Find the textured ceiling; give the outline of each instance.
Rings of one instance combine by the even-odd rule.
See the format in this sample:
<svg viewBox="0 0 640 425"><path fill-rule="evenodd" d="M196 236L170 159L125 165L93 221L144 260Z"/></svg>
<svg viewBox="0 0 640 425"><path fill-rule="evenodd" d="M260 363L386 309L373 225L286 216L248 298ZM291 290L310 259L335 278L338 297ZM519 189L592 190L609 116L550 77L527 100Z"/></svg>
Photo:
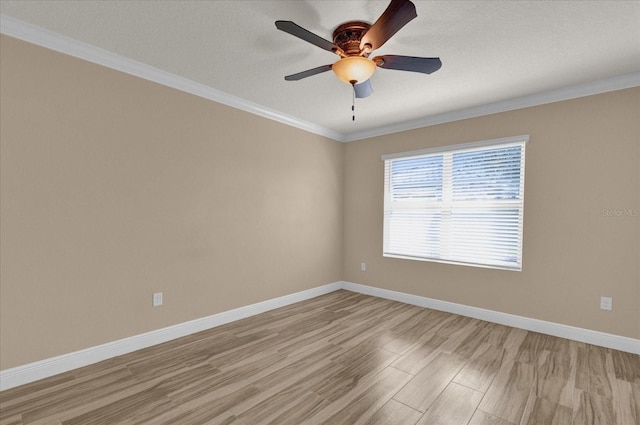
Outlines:
<svg viewBox="0 0 640 425"><path fill-rule="evenodd" d="M640 1L414 1L419 15L372 55L393 54L442 58L443 67L432 75L382 69L378 69L371 80L375 93L368 98L356 100L356 122L351 121L351 88L328 72L294 82L284 82L285 75L334 62L337 56L275 29L274 20L290 20L328 40L336 26L348 20L363 20L373 23L388 5L386 1L17 1L1 0L0 10L2 14L182 77L304 122L312 123L348 138L352 135L383 128L398 127L401 123L604 79L640 72Z"/></svg>

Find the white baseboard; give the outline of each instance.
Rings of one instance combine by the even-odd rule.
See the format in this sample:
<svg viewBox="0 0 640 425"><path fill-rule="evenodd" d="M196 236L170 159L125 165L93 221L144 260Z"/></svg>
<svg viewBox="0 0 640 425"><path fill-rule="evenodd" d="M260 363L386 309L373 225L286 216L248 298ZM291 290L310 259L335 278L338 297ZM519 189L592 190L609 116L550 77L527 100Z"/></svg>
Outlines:
<svg viewBox="0 0 640 425"><path fill-rule="evenodd" d="M504 325L564 338L636 354L640 354L640 340L611 334L552 322L484 309L395 291L342 281L342 288L351 291L436 310L448 312Z"/></svg>
<svg viewBox="0 0 640 425"><path fill-rule="evenodd" d="M187 322L63 355L0 371L0 391L5 390L135 351L248 317L342 289L423 307L457 314L491 322L615 349L640 355L640 340L556 323L458 304L405 293L348 282L336 282L307 290L246 306Z"/></svg>
<svg viewBox="0 0 640 425"><path fill-rule="evenodd" d="M218 326L278 308L319 296L342 288L342 282L333 283L257 303L168 327L74 352L0 371L0 391L8 389L115 357Z"/></svg>

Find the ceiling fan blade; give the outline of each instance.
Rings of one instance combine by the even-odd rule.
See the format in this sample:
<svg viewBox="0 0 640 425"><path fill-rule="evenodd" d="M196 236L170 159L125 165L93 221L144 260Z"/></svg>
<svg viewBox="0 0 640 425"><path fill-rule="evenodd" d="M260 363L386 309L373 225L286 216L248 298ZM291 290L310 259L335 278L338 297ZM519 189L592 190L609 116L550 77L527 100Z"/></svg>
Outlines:
<svg viewBox="0 0 640 425"><path fill-rule="evenodd" d="M339 51L340 49L337 45L303 28L291 21L284 21L280 20L275 22L276 27L281 30L328 51L334 53Z"/></svg>
<svg viewBox="0 0 640 425"><path fill-rule="evenodd" d="M291 75L285 76L285 81L296 81L308 77L327 71L332 69L332 65L325 65L318 67L314 68Z"/></svg>
<svg viewBox="0 0 640 425"><path fill-rule="evenodd" d="M384 55L373 58L373 61L381 68L417 72L428 74L430 74L438 70L442 65L440 58L431 58L391 55Z"/></svg>
<svg viewBox="0 0 640 425"><path fill-rule="evenodd" d="M369 96L373 93L373 90L370 82L370 78L364 82L359 84L356 84L353 86L355 91L356 98L365 98Z"/></svg>
<svg viewBox="0 0 640 425"><path fill-rule="evenodd" d="M410 0L392 0L388 7L371 27L362 38L360 45L361 50L365 49L367 44L371 46L370 50L374 50L380 47L390 38L405 25L417 16L415 5Z"/></svg>

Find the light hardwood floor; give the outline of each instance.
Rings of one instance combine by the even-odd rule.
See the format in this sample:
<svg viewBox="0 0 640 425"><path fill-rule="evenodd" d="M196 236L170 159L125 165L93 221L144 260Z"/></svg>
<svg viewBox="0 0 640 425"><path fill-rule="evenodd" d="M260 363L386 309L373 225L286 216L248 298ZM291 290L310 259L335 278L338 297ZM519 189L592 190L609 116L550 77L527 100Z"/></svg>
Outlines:
<svg viewBox="0 0 640 425"><path fill-rule="evenodd" d="M0 393L0 424L74 425L79 424L211 424L244 425L273 424L488 425L640 424L640 356L341 290L329 294Z"/></svg>

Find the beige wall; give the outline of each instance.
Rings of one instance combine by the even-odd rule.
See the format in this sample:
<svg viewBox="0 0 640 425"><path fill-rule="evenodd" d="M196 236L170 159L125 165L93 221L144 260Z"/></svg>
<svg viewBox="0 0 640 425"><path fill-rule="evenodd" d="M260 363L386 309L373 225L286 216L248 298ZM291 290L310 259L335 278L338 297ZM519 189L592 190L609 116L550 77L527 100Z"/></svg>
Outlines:
<svg viewBox="0 0 640 425"><path fill-rule="evenodd" d="M2 36L0 51L0 173L0 370L10 368L336 281L343 280L632 337L640 339L640 217L604 217L603 209L640 210L640 89L632 89L343 144L137 78ZM524 268L522 273L382 258L382 154L522 134L528 133L525 205ZM614 311L605 313L597 308L601 294L614 297ZM151 293L164 291L165 306L151 308ZM360 261L367 261L367 272L359 272Z"/></svg>
<svg viewBox="0 0 640 425"><path fill-rule="evenodd" d="M345 146L344 280L467 305L640 339L640 216L640 100L640 88L620 91L419 129L350 143ZM382 257L383 191L383 154L511 136L530 133L526 155L523 272L504 271ZM613 296L613 312L599 310L600 296ZM631 210L636 216L605 216L605 210ZM360 261L367 262L367 271L360 272Z"/></svg>
<svg viewBox="0 0 640 425"><path fill-rule="evenodd" d="M200 98L3 36L0 51L1 104L0 341L2 370L341 280L343 144ZM164 291L164 307L151 308L151 298L154 291Z"/></svg>

